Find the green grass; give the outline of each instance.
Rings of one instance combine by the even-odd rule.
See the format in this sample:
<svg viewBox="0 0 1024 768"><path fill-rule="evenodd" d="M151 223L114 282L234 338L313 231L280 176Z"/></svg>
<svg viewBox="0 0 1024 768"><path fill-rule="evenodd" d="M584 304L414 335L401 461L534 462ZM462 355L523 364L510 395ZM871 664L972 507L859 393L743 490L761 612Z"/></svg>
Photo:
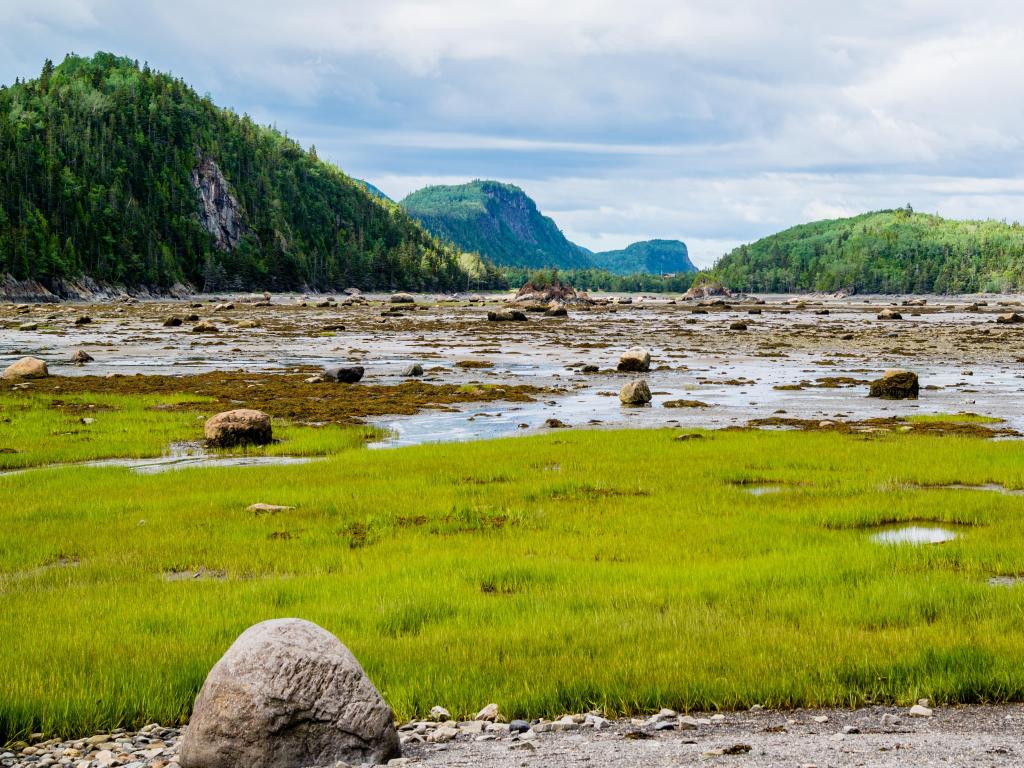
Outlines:
<svg viewBox="0 0 1024 768"><path fill-rule="evenodd" d="M195 469L144 477L119 468L62 467L0 477L0 663L0 741L38 730L70 735L122 725L183 721L208 669L244 628L260 620L297 615L335 632L361 660L400 718L424 713L438 703L463 716L494 700L506 716L550 715L602 706L610 714L671 708L725 709L750 706L855 705L870 701L912 702L921 696L940 702L1024 700L1024 588L993 588L988 577L1024 573L1024 498L984 492L916 487L957 483L1024 488L1024 444L967 438L895 435L871 439L830 433L721 432L684 443L661 431L565 431L537 437L381 451L346 450L315 464L285 467ZM869 541L870 527L903 521L932 521L958 527L962 537L940 546L884 546ZM167 582L165 572L205 568L226 578ZM244 509L255 502L295 505L295 511L257 517ZM754 496L749 485L782 485L783 492Z"/></svg>
<svg viewBox="0 0 1024 768"><path fill-rule="evenodd" d="M52 464L64 464L114 458L131 459L157 457L165 453L171 443L203 440L203 422L220 408L211 397L178 394L150 395L70 394L65 396L0 394L0 471ZM282 420L274 420L274 431L277 442L269 446L225 453L240 453L269 455L321 456L359 446L376 432L369 428L343 428L333 424L318 428L290 424Z"/></svg>

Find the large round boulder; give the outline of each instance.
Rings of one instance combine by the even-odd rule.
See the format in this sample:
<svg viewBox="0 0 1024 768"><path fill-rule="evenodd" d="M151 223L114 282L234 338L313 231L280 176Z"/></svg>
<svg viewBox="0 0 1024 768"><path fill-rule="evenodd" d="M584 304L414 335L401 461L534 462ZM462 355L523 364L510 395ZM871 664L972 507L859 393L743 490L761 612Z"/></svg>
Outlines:
<svg viewBox="0 0 1024 768"><path fill-rule="evenodd" d="M629 382L620 389L620 400L623 405L635 406L644 405L651 402L652 396L648 383L643 379L637 379Z"/></svg>
<svg viewBox="0 0 1024 768"><path fill-rule="evenodd" d="M271 417L262 411L251 409L237 409L216 414L205 422L204 433L208 444L215 447L232 447L240 445L265 445L272 442Z"/></svg>
<svg viewBox="0 0 1024 768"><path fill-rule="evenodd" d="M903 369L891 369L884 372L882 377L870 383L869 397L876 397L886 399L917 399L919 392L919 382L917 374Z"/></svg>
<svg viewBox="0 0 1024 768"><path fill-rule="evenodd" d="M390 295L390 303L395 304L415 304L415 297L408 293L401 292Z"/></svg>
<svg viewBox="0 0 1024 768"><path fill-rule="evenodd" d="M335 636L315 624L300 619L277 619L256 624L245 631L211 670L196 699L188 729L182 739L179 758L181 768L298 768L334 765L339 762L351 764L381 764L401 755L393 714L354 656Z"/></svg>
<svg viewBox="0 0 1024 768"><path fill-rule="evenodd" d="M33 379L44 378L49 375L47 365L44 361L33 357L23 357L10 365L4 370L0 378L7 379Z"/></svg>
<svg viewBox="0 0 1024 768"><path fill-rule="evenodd" d="M651 357L649 351L641 347L634 347L625 351L620 357L617 367L619 371L632 372L644 372L649 371Z"/></svg>

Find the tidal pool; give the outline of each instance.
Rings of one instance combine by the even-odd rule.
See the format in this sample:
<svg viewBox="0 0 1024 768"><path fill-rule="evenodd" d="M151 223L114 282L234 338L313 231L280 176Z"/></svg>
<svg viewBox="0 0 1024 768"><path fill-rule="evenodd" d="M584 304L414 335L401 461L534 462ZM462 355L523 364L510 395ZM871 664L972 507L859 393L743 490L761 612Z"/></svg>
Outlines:
<svg viewBox="0 0 1024 768"><path fill-rule="evenodd" d="M879 543L888 544L939 544L954 540L958 537L957 533L946 528L911 525L889 528L872 535L872 540Z"/></svg>

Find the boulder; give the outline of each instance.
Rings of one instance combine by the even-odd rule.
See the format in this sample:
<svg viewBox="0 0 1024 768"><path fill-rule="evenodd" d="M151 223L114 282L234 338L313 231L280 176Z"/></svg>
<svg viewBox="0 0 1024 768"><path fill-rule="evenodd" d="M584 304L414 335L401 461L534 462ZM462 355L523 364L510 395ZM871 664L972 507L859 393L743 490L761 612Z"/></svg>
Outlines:
<svg viewBox="0 0 1024 768"><path fill-rule="evenodd" d="M0 378L7 379L31 379L44 378L49 376L47 365L44 361L33 357L23 357L6 368Z"/></svg>
<svg viewBox="0 0 1024 768"><path fill-rule="evenodd" d="M315 624L297 619L280 619L261 622L244 631L212 669L196 699L190 723L180 745L180 768L297 768L351 764L381 764L402 754L393 714L354 656L335 636Z"/></svg>
<svg viewBox="0 0 1024 768"><path fill-rule="evenodd" d="M83 350L79 349L74 352L70 360L74 365L80 365L94 361L93 357Z"/></svg>
<svg viewBox="0 0 1024 768"><path fill-rule="evenodd" d="M176 316L172 316L165 319L163 323L163 327L180 327L183 322L181 318Z"/></svg>
<svg viewBox="0 0 1024 768"><path fill-rule="evenodd" d="M564 317L568 315L566 307L561 305L550 305L545 311L544 315L551 317Z"/></svg>
<svg viewBox="0 0 1024 768"><path fill-rule="evenodd" d="M745 321L737 320L730 323L729 329L733 331L745 331L748 329L748 325Z"/></svg>
<svg viewBox="0 0 1024 768"><path fill-rule="evenodd" d="M424 372L422 366L418 364L412 364L403 369L401 375L404 377L418 377L423 376Z"/></svg>
<svg viewBox="0 0 1024 768"><path fill-rule="evenodd" d="M731 296L732 294L730 290L717 281L713 281L692 287L684 294L682 298L687 300L692 299L700 299L715 296Z"/></svg>
<svg viewBox="0 0 1024 768"><path fill-rule="evenodd" d="M342 383L357 383L362 379L365 371L364 367L360 366L339 366L339 367L324 368L324 375L327 380Z"/></svg>
<svg viewBox="0 0 1024 768"><path fill-rule="evenodd" d="M1001 314L996 318L996 322L1002 324L1011 324L1024 323L1024 315L1014 312Z"/></svg>
<svg viewBox="0 0 1024 768"><path fill-rule="evenodd" d="M74 325L79 326L86 325L92 323L92 318L88 316L85 315L77 317L74 321Z"/></svg>
<svg viewBox="0 0 1024 768"><path fill-rule="evenodd" d="M204 435L209 445L217 447L230 447L249 444L258 445L269 444L272 440L271 417L262 411L251 409L236 409L217 414L205 422Z"/></svg>
<svg viewBox="0 0 1024 768"><path fill-rule="evenodd" d="M650 370L650 354L647 349L640 347L634 347L629 349L620 356L617 367L618 371L631 372L645 372Z"/></svg>
<svg viewBox="0 0 1024 768"><path fill-rule="evenodd" d="M885 309L877 314L877 319L882 320L903 320L901 313L893 309Z"/></svg>
<svg viewBox="0 0 1024 768"><path fill-rule="evenodd" d="M213 323L206 321L202 321L196 323L192 328L192 332L201 333L218 333L219 329Z"/></svg>
<svg viewBox="0 0 1024 768"><path fill-rule="evenodd" d="M884 372L882 377L870 383L869 397L876 397L886 399L917 399L919 392L919 383L917 374L903 369L891 369Z"/></svg>
<svg viewBox="0 0 1024 768"><path fill-rule="evenodd" d="M415 304L415 297L408 293L401 292L390 295L390 302L393 304Z"/></svg>
<svg viewBox="0 0 1024 768"><path fill-rule="evenodd" d="M522 322L527 321L527 317L524 312L517 310L500 310L496 311L489 311L487 315L488 321L495 322Z"/></svg>
<svg viewBox="0 0 1024 768"><path fill-rule="evenodd" d="M619 394L620 400L623 405L644 405L650 402L652 398L651 391L645 379L638 379L628 383L622 387Z"/></svg>

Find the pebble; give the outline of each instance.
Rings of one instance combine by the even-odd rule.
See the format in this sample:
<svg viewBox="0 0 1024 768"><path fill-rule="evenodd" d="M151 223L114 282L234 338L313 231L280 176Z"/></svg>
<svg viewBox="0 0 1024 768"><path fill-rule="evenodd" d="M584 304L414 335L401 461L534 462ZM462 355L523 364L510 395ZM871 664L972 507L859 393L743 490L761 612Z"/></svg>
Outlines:
<svg viewBox="0 0 1024 768"><path fill-rule="evenodd" d="M910 708L908 715L912 717L933 717L933 711L927 707L917 704Z"/></svg>
<svg viewBox="0 0 1024 768"><path fill-rule="evenodd" d="M431 719L441 723L451 719L451 715L449 711L443 707L439 706L434 706L430 711L430 715Z"/></svg>

